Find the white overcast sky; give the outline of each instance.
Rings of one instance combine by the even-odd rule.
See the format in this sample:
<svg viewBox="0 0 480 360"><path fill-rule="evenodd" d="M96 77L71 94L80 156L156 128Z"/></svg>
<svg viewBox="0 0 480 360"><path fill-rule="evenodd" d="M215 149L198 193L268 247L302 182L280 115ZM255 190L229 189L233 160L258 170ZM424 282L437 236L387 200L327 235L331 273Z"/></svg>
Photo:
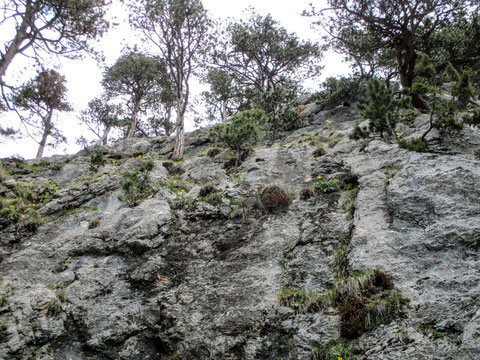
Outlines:
<svg viewBox="0 0 480 360"><path fill-rule="evenodd" d="M102 93L101 81L103 68L98 66L94 59L70 60L62 58L49 60L49 65L55 66L60 73L66 75L68 91L68 101L73 105L75 112L57 114L57 126L68 139L68 143L53 149L46 147L44 157L56 154L75 153L81 149L74 142L81 135L93 139L92 134L78 124L76 116L79 111L85 108L90 100ZM310 8L311 0L239 0L235 1L215 0L203 0L204 7L208 10L212 18L223 19L230 17L237 18L246 18L245 8L252 7L261 15L269 14L290 32L294 32L301 38L320 42L321 35L318 30L313 30L311 26L313 19L300 16L303 10ZM108 14L110 21L119 24L108 32L99 42L97 48L103 51L106 58L105 65L111 66L121 54L122 49L127 45L131 47L139 42L139 38L129 28L127 11L118 0L114 0ZM28 138L12 141L0 140L0 158L19 155L27 159L35 157L38 145L35 141ZM19 84L28 80L34 73L29 70L29 60L17 55L7 72L7 81L14 81ZM348 73L349 69L348 65L342 62L342 58L339 54L327 53L323 62L325 68L317 84L328 76L335 76ZM9 125L17 124L16 116L12 114L4 115L0 119L0 124ZM187 113L186 124L187 131L193 129L193 123L189 118ZM321 8L325 1L313 1L317 8ZM7 35L3 30L0 39ZM316 87L314 82L311 86Z"/></svg>

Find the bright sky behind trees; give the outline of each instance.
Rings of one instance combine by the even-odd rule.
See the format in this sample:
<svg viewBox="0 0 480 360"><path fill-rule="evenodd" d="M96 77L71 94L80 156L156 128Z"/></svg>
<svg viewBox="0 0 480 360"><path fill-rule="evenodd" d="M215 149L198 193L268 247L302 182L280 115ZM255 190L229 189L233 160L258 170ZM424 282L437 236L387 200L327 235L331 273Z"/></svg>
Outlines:
<svg viewBox="0 0 480 360"><path fill-rule="evenodd" d="M114 25L109 31L94 47L104 52L105 60L103 64L99 64L87 55L83 60L71 60L63 58L52 58L47 60L47 66L53 67L67 78L68 100L73 106L75 111L70 113L59 113L57 121L58 127L68 139L68 144L63 144L54 149L49 148L45 149L45 156L50 156L55 154L74 153L81 149L74 141L82 135L91 139L91 135L86 128L79 125L77 118L78 113L86 107L89 101L103 92L101 83L104 66L110 66L121 56L122 50L127 46L132 48L139 42L139 38L129 26L127 8L121 5L120 0L114 0L106 18ZM241 18L248 18L249 14L243 10L252 7L261 15L269 14L290 32L294 32L301 38L320 42L321 34L319 30L312 30L311 23L315 19L301 16L303 10L309 9L310 0L298 0L294 2L282 0L239 0L235 1L213 0L203 0L204 7L208 10L212 19ZM13 141L0 139L0 158L11 156L17 154L27 159L34 158L38 145L30 137ZM342 55L327 53L322 63L325 67L320 78L305 85L313 90L318 90L322 81L328 76L334 76L348 73L349 69L348 65L342 62ZM6 80L18 85L27 81L35 75L32 65L32 60L19 55L9 69L7 75ZM18 121L14 113L0 115L0 124L18 127ZM192 114L186 114L186 130L190 131L194 129ZM195 96L203 89L199 83L193 84ZM317 0L316 6L321 6Z"/></svg>

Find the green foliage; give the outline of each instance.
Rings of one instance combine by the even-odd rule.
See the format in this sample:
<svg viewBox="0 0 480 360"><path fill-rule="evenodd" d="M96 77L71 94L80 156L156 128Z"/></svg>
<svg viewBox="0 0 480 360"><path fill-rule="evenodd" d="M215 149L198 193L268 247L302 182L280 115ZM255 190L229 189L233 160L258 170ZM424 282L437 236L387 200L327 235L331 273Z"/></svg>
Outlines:
<svg viewBox="0 0 480 360"><path fill-rule="evenodd" d="M366 138L369 136L370 132L367 127L362 127L357 123L356 123L353 130L352 131L349 135L349 138L353 140L358 140Z"/></svg>
<svg viewBox="0 0 480 360"><path fill-rule="evenodd" d="M348 348L344 345L334 340L330 340L321 347L316 346L312 351L312 360L353 360L356 358Z"/></svg>
<svg viewBox="0 0 480 360"><path fill-rule="evenodd" d="M281 187L277 185L268 185L259 190L259 195L260 201L262 206L264 210L271 213L275 213L287 210L291 203L292 199L290 195L286 190Z"/></svg>
<svg viewBox="0 0 480 360"><path fill-rule="evenodd" d="M171 92L168 76L164 62L157 58L146 56L136 52L132 52L122 56L113 65L106 70L102 83L106 91L109 98L116 97L125 97L127 105L131 112L129 115L130 118L129 129L127 137L133 137L137 129L137 122L139 122L139 114L159 103L162 92Z"/></svg>
<svg viewBox="0 0 480 360"><path fill-rule="evenodd" d="M475 109L472 115L468 115L464 116L463 120L465 124L477 126L480 126L480 109Z"/></svg>
<svg viewBox="0 0 480 360"><path fill-rule="evenodd" d="M421 152L426 152L428 149L428 142L420 137L421 138L413 138L408 140L400 139L398 142L399 147L406 149L410 151Z"/></svg>
<svg viewBox="0 0 480 360"><path fill-rule="evenodd" d="M317 45L308 41L302 41L295 34L291 34L269 15L263 17L253 12L248 20L229 24L226 31L229 38L222 50L215 53L214 58L219 65L244 88L254 88L261 94L274 91L278 86L287 86L319 73L320 67L321 52Z"/></svg>
<svg viewBox="0 0 480 360"><path fill-rule="evenodd" d="M89 130L95 134L98 138L97 144L100 145L106 146L108 142L108 137L111 130L113 128L119 127L123 125L121 118L123 114L123 108L119 105L108 103L108 98L104 97L99 97L90 101L86 109L82 110L78 118L82 124L86 125Z"/></svg>
<svg viewBox="0 0 480 360"><path fill-rule="evenodd" d="M382 138L385 135L396 135L394 130L400 117L399 113L400 109L408 107L411 99L408 97L403 97L399 99L395 98L392 89L387 87L384 81L373 79L367 83L366 102L364 103L358 103L358 107L361 112L362 117L369 120L369 130L375 133L379 133Z"/></svg>
<svg viewBox="0 0 480 360"><path fill-rule="evenodd" d="M441 332L435 329L432 325L428 324L426 324L420 323L422 324L418 324L418 329L422 334L430 336L432 339L433 340L444 338L445 335Z"/></svg>
<svg viewBox="0 0 480 360"><path fill-rule="evenodd" d="M257 109L253 110L245 110L232 117L230 122L225 124L217 124L211 129L209 134L212 139L220 142L226 145L237 153L236 164L238 166L238 160L242 161L251 149L258 144L260 138L260 134L256 123L261 123L267 121L268 118L265 114L263 110Z"/></svg>
<svg viewBox="0 0 480 360"><path fill-rule="evenodd" d="M468 101L473 94L471 86L469 73L464 71L461 76L451 64L448 65L443 73L438 73L433 66L432 59L423 53L415 69L417 76L417 82L413 84L412 90L413 94L421 95L430 99L430 107L429 126L421 137L422 142L426 142L426 137L433 128L437 128L442 135L452 131L458 131L462 129L464 125L457 121L458 108L465 108ZM441 86L445 80L445 74L453 84L452 89L452 100L447 100L441 97ZM398 145L404 147L422 149L422 143L412 140L411 144L404 142ZM426 146L423 150L414 150L421 151L426 150Z"/></svg>
<svg viewBox="0 0 480 360"><path fill-rule="evenodd" d="M338 78L330 77L321 84L324 90L316 94L317 104L321 105L324 108L332 108L345 103L353 101L361 90L362 84L361 79L349 77L350 78L342 77Z"/></svg>
<svg viewBox="0 0 480 360"><path fill-rule="evenodd" d="M327 180L319 176L317 180L316 180L314 184L314 188L318 191L325 193L329 193L337 191L340 191L343 187L343 183L338 179Z"/></svg>
<svg viewBox="0 0 480 360"><path fill-rule="evenodd" d="M279 131L289 131L298 128L301 124L302 119L298 111L296 110L298 105L297 98L296 88L292 87L277 86L273 91L264 92L257 104L260 108L264 110L267 116L264 121L257 124L264 130L265 130L271 140L276 139Z"/></svg>
<svg viewBox="0 0 480 360"><path fill-rule="evenodd" d="M358 194L358 187L354 186L354 187L350 189L342 202L341 207L342 211L347 214L351 216L353 216L353 215Z"/></svg>
<svg viewBox="0 0 480 360"><path fill-rule="evenodd" d="M91 50L88 45L89 40L99 37L107 30L109 25L104 16L108 2L101 0L82 0L56 1L46 0L30 1L10 0L2 3L2 11L4 15L2 22L2 32L9 35L2 37L2 55L0 59L0 79L3 84L3 78L9 65L16 55L29 51L29 57L32 53L38 62L44 58L45 53L56 56L60 54L72 55L72 53L84 50Z"/></svg>
<svg viewBox="0 0 480 360"><path fill-rule="evenodd" d="M349 261L348 262L349 245L347 241L342 241L340 245L334 252L332 261L333 263L333 267L335 271L337 278L342 278L347 277L350 272Z"/></svg>
<svg viewBox="0 0 480 360"><path fill-rule="evenodd" d="M104 158L104 151L102 148L98 148L91 154L89 166L89 170L92 172L96 172L98 171L100 167L104 166L106 161Z"/></svg>
<svg viewBox="0 0 480 360"><path fill-rule="evenodd" d="M48 144L54 147L59 143L66 142L66 139L55 126L53 115L54 111L71 111L72 109L66 100L67 94L66 79L54 70L45 70L36 75L36 77L25 84L16 92L13 98L15 106L29 112L27 120L21 115L23 122L32 126L34 135L40 137L38 150L36 158L39 159L43 156L44 149L47 144L47 139L49 137L53 138L54 142Z"/></svg>
<svg viewBox="0 0 480 360"><path fill-rule="evenodd" d="M153 190L149 183L149 172L154 168L154 163L151 157L143 160L138 168L133 168L123 174L123 180L120 187L123 189L124 193L122 200L132 207L137 205L153 192Z"/></svg>

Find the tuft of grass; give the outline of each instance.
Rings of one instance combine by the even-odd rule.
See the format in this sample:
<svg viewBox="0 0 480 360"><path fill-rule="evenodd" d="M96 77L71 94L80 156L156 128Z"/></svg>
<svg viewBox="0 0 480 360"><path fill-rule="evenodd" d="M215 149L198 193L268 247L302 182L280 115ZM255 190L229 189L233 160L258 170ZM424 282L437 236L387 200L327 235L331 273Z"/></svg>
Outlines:
<svg viewBox="0 0 480 360"><path fill-rule="evenodd" d="M205 184L200 188L199 195L201 197L205 197L213 193L217 193L218 191L217 187L216 186L213 182L209 182Z"/></svg>
<svg viewBox="0 0 480 360"><path fill-rule="evenodd" d="M343 242L334 252L332 262L333 260L333 266L337 277L342 278L348 276L350 270L349 267L348 255L349 251L349 245L347 242Z"/></svg>
<svg viewBox="0 0 480 360"><path fill-rule="evenodd" d="M297 312L304 313L320 311L325 305L325 296L316 293L302 288L284 288L278 296L278 300L279 304L283 306L287 306L297 311Z"/></svg>
<svg viewBox="0 0 480 360"><path fill-rule="evenodd" d="M290 205L292 201L291 197L287 191L280 186L274 184L272 185L267 185L260 189L259 194L260 201L264 210L268 212L273 213L281 212L287 210Z"/></svg>
<svg viewBox="0 0 480 360"><path fill-rule="evenodd" d="M171 176L181 175L185 172L180 162L175 162L171 160L165 160L167 161L163 161L162 164Z"/></svg>
<svg viewBox="0 0 480 360"><path fill-rule="evenodd" d="M387 185L390 181L396 174L401 168L401 166L400 166L396 165L398 166L393 166L386 168L384 174L385 172L384 184Z"/></svg>
<svg viewBox="0 0 480 360"><path fill-rule="evenodd" d="M350 190L348 190L348 194L347 195L342 202L341 206L342 212L348 214L352 217L354 213L355 207L356 202L358 194L358 187L354 187Z"/></svg>
<svg viewBox="0 0 480 360"><path fill-rule="evenodd" d="M11 176L6 168L2 167L0 167L0 183L2 183L7 180L11 178Z"/></svg>
<svg viewBox="0 0 480 360"><path fill-rule="evenodd" d="M205 155L212 158L214 157L223 151L224 149L220 147L210 147L206 149Z"/></svg>

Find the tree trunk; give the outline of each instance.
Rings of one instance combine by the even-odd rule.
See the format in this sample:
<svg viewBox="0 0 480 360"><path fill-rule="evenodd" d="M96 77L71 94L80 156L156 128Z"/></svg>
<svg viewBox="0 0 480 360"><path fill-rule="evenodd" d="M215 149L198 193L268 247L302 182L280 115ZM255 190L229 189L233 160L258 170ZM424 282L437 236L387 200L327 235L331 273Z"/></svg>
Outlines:
<svg viewBox="0 0 480 360"><path fill-rule="evenodd" d="M27 22L24 18L20 26L17 30L15 37L11 43L7 50L0 60L0 83L3 83L3 78L9 65L12 61L15 56L18 52L22 43L25 39L26 35Z"/></svg>
<svg viewBox="0 0 480 360"><path fill-rule="evenodd" d="M183 157L184 147L184 121L183 102L183 97L181 96L177 102L177 127L176 131L177 131L174 151L173 156L174 159L180 159Z"/></svg>
<svg viewBox="0 0 480 360"><path fill-rule="evenodd" d="M414 72L417 56L415 50L412 45L410 41L406 40L405 42L397 46L396 51L397 57L398 67L400 78L400 82L403 88L411 88L412 86L415 75Z"/></svg>
<svg viewBox="0 0 480 360"><path fill-rule="evenodd" d="M105 146L107 145L109 132L110 132L112 127L111 125L107 125L105 130L101 138L98 143L98 145L102 145Z"/></svg>
<svg viewBox="0 0 480 360"><path fill-rule="evenodd" d="M51 124L53 113L53 109L50 109L48 114L47 119L44 124L45 125L44 130L41 141L39 145L39 146L36 157L37 160L42 158L47 139L50 134L52 128Z"/></svg>
<svg viewBox="0 0 480 360"><path fill-rule="evenodd" d="M139 101L136 102L134 108L128 134L127 133L127 138L133 138L136 130L136 127L139 109L140 109L140 101Z"/></svg>

